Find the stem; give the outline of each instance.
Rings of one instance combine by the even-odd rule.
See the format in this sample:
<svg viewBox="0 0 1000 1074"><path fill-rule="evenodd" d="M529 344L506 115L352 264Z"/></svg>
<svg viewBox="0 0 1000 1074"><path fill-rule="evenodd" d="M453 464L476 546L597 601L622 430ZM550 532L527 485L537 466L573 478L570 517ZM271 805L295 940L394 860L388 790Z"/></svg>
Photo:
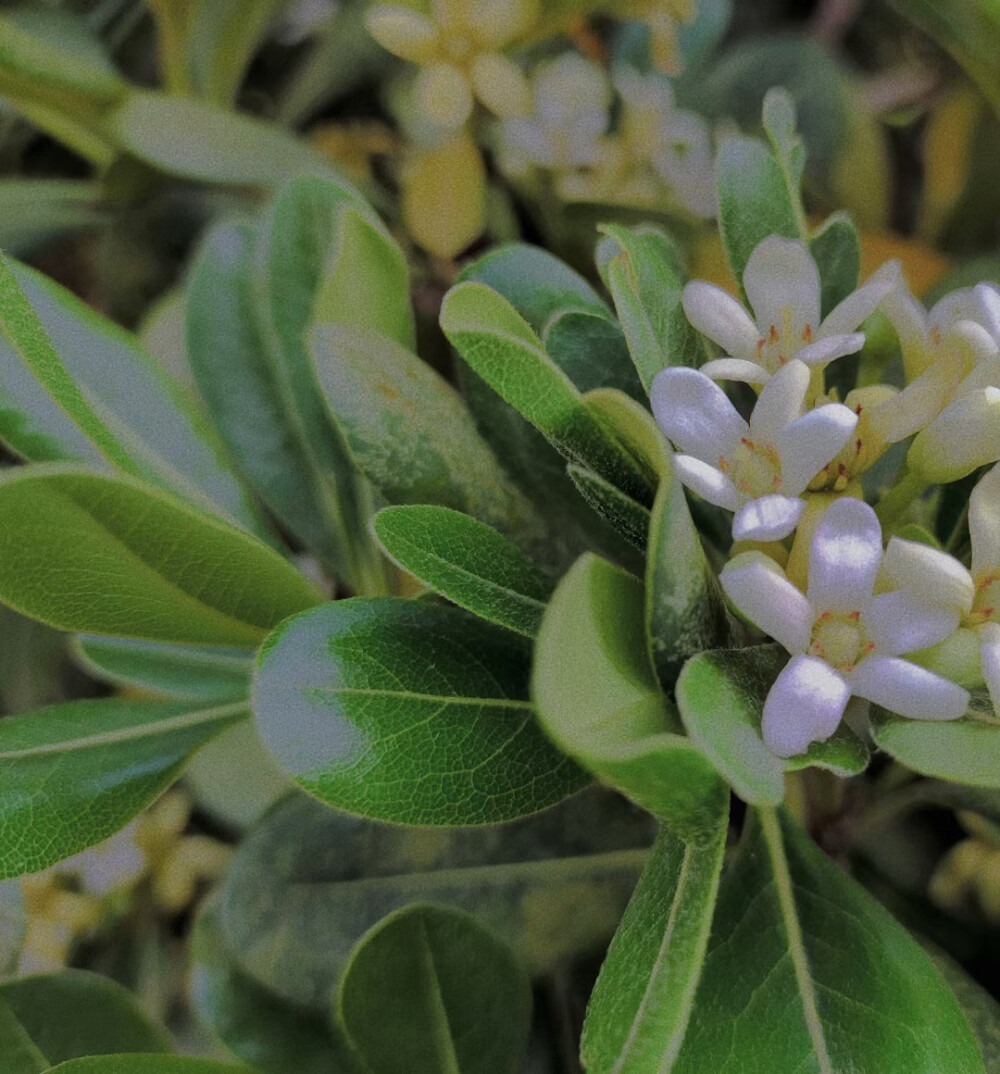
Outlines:
<svg viewBox="0 0 1000 1074"><path fill-rule="evenodd" d="M897 522L909 506L926 491L930 484L916 473L908 471L898 483L890 489L888 493L874 509L884 529L889 528Z"/></svg>

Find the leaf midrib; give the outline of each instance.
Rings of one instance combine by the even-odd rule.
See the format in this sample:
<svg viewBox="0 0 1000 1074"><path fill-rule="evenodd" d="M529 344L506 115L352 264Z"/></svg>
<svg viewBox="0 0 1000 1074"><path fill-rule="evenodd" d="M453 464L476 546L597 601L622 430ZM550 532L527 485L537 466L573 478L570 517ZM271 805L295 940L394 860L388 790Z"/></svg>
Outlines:
<svg viewBox="0 0 1000 1074"><path fill-rule="evenodd" d="M477 705L481 707L510 709L533 712L533 707L528 700L473 697L461 695L441 695L402 690L342 687L315 687L308 692L314 695L335 697L344 696L361 696L380 697L448 705L458 704L467 705Z"/></svg>

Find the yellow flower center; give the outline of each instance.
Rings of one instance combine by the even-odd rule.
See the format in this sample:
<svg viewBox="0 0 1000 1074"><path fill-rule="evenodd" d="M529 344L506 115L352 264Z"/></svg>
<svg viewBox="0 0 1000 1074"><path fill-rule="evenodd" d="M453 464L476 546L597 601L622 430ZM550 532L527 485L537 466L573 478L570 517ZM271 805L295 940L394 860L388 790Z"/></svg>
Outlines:
<svg viewBox="0 0 1000 1074"><path fill-rule="evenodd" d="M826 611L817 618L813 626L810 652L839 670L849 671L874 648L874 643L867 641L858 610L843 615Z"/></svg>
<svg viewBox="0 0 1000 1074"><path fill-rule="evenodd" d="M766 335L759 340L757 346L757 359L770 373L774 373L802 348L813 341L813 330L811 325L807 324L800 329L800 322L796 316L794 307L787 305L781 308L781 324L771 324Z"/></svg>
<svg viewBox="0 0 1000 1074"><path fill-rule="evenodd" d="M740 492L751 498L755 498L776 492L780 489L782 477L780 456L773 446L743 438L730 458L720 457L718 468L728 475Z"/></svg>

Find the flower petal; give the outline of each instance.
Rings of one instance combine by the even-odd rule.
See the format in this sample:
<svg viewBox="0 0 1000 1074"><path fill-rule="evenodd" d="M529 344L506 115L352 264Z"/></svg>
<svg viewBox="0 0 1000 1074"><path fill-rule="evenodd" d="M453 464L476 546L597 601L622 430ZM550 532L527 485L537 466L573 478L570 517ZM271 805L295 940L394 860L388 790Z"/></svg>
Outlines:
<svg viewBox="0 0 1000 1074"><path fill-rule="evenodd" d="M680 450L711 464L733 451L740 440L748 435L748 427L722 389L701 372L684 367L673 367L661 371L652 382L650 397L653 414L661 428Z"/></svg>
<svg viewBox="0 0 1000 1074"><path fill-rule="evenodd" d="M878 406L872 414L871 421L885 443L895 443L906 438L929 424L945 405L960 383L963 375L964 364L960 355L953 352L943 354L893 398Z"/></svg>
<svg viewBox="0 0 1000 1074"><path fill-rule="evenodd" d="M779 757L788 757L803 753L813 741L825 741L836 731L852 692L842 676L823 661L813 657L800 655L793 657L779 675L767 696L763 710L762 731L765 745Z"/></svg>
<svg viewBox="0 0 1000 1074"><path fill-rule="evenodd" d="M875 311L883 300L899 283L901 277L899 261L893 260L884 264L860 287L840 302L823 320L816 337L828 337L852 333Z"/></svg>
<svg viewBox="0 0 1000 1074"><path fill-rule="evenodd" d="M808 645L814 616L812 609L804 594L791 583L777 564L761 552L745 552L734 557L721 572L720 579L723 588L735 607L751 622L794 654L803 652Z"/></svg>
<svg viewBox="0 0 1000 1074"><path fill-rule="evenodd" d="M966 713L969 701L968 691L945 678L900 658L873 654L861 662L846 676L853 693L896 714L915 719L942 720L958 719Z"/></svg>
<svg viewBox="0 0 1000 1074"><path fill-rule="evenodd" d="M763 384L768 381L771 375L769 371L763 366L748 360L729 357L724 357L719 359L711 360L701 366L699 371L714 380L728 380L756 384Z"/></svg>
<svg viewBox="0 0 1000 1074"><path fill-rule="evenodd" d="M780 368L767 382L761 391L749 420L750 438L774 445L780 432L802 414L804 404L811 377L808 367L800 361L792 360Z"/></svg>
<svg viewBox="0 0 1000 1074"><path fill-rule="evenodd" d="M815 408L793 422L780 432L775 443L781 460L782 492L794 496L804 491L813 477L837 456L850 439L858 423L858 415L842 404L832 403Z"/></svg>
<svg viewBox="0 0 1000 1074"><path fill-rule="evenodd" d="M471 115L473 104L472 90L466 76L454 65L443 63L434 63L419 70L413 85L414 103L421 114L440 126L450 129L459 128Z"/></svg>
<svg viewBox="0 0 1000 1074"><path fill-rule="evenodd" d="M913 592L901 588L890 592L877 595L864 622L868 638L875 643L880 653L890 656L897 656L936 645L958 629L960 615L957 609L932 605L925 602Z"/></svg>
<svg viewBox="0 0 1000 1074"><path fill-rule="evenodd" d="M988 622L980 629L980 660L983 677L985 679L995 712L1000 713L1000 624Z"/></svg>
<svg viewBox="0 0 1000 1074"><path fill-rule="evenodd" d="M1000 389L988 386L957 397L916 437L907 454L907 466L929 483L942 484L959 480L977 468L1000 461Z"/></svg>
<svg viewBox="0 0 1000 1074"><path fill-rule="evenodd" d="M925 604L954 610L958 614L964 614L971 610L974 597L974 585L971 573L957 560L948 554L917 541L906 540L895 536L890 539L879 573L879 585L887 589L907 589L919 595Z"/></svg>
<svg viewBox="0 0 1000 1074"><path fill-rule="evenodd" d="M438 29L432 21L424 15L398 4L375 4L365 14L365 22L370 33L382 47L402 59L421 64L431 63L439 53L440 41Z"/></svg>
<svg viewBox="0 0 1000 1074"><path fill-rule="evenodd" d="M735 541L773 541L783 539L794 531L807 504L802 499L775 494L769 494L749 501L739 508L733 520L733 537Z"/></svg>
<svg viewBox="0 0 1000 1074"><path fill-rule="evenodd" d="M816 365L825 364L838 358L856 353L864 347L865 337L861 332L844 335L832 335L821 338L797 351L795 357L808 365Z"/></svg>
<svg viewBox="0 0 1000 1074"><path fill-rule="evenodd" d="M741 497L729 477L713 466L689 455L677 454L672 457L674 472L680 482L710 503L731 511L737 511Z"/></svg>
<svg viewBox="0 0 1000 1074"><path fill-rule="evenodd" d="M755 247L747 263L743 279L744 288L755 315L761 335L766 335L768 326L783 327L783 310L790 309L793 314L792 325L797 338L808 324L815 331L820 325L820 277L815 261L802 242L770 235Z"/></svg>
<svg viewBox="0 0 1000 1074"><path fill-rule="evenodd" d="M976 577L1000 569L1000 464L991 468L976 485L971 493L968 520L972 549L972 575Z"/></svg>
<svg viewBox="0 0 1000 1074"><path fill-rule="evenodd" d="M531 111L532 105L531 89L526 76L520 67L514 61L500 53L482 53L473 60L469 73L473 89L478 99L494 114L503 117L526 115Z"/></svg>
<svg viewBox="0 0 1000 1074"><path fill-rule="evenodd" d="M688 320L696 329L718 344L730 355L751 360L755 357L760 334L756 325L742 305L718 286L696 279L685 286L682 297L683 307Z"/></svg>
<svg viewBox="0 0 1000 1074"><path fill-rule="evenodd" d="M873 587L882 556L881 527L873 509L861 500L845 497L832 503L818 524L810 549L808 585L808 597L817 614L827 610L848 613L857 610L865 611L872 600Z"/></svg>
<svg viewBox="0 0 1000 1074"><path fill-rule="evenodd" d="M924 371L934 358L933 349L929 340L928 316L923 306L911 293L903 280L884 297L879 307L894 327L902 349L907 380L911 380Z"/></svg>

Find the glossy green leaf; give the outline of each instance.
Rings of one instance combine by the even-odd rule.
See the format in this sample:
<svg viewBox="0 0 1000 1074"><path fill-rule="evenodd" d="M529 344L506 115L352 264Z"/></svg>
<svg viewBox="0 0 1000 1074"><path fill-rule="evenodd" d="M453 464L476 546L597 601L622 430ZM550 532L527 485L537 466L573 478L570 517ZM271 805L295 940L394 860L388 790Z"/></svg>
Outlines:
<svg viewBox="0 0 1000 1074"><path fill-rule="evenodd" d="M602 950L617 926L640 873L654 834L651 818L620 798L594 788L538 815L501 826L443 829L417 829L379 823L330 810L303 794L280 803L240 845L220 892L220 922L226 947L247 974L274 993L311 1010L325 1013L353 946L366 931L391 912L416 901L454 906L472 913L514 948L533 974L547 972L582 954Z"/></svg>
<svg viewBox="0 0 1000 1074"><path fill-rule="evenodd" d="M105 699L67 702L0 721L0 817L6 835L0 849L0 876L9 877L36 872L96 844L120 829L171 784L193 752L227 727L248 715L245 703L198 709L188 702Z"/></svg>
<svg viewBox="0 0 1000 1074"><path fill-rule="evenodd" d="M243 971L225 945L221 931L217 903L211 903L196 920L192 943L193 962L190 989L191 1002L197 1015L234 1054L264 1074L358 1074L347 1044L334 1035L327 1018L320 1013L302 1008L271 992Z"/></svg>
<svg viewBox="0 0 1000 1074"><path fill-rule="evenodd" d="M621 924L610 947L589 1002L581 1046L582 1057L589 1074L659 1074L670 1069L682 1045L709 937L728 830L728 801L722 801L712 839L702 845L687 844L667 830L662 830Z"/></svg>
<svg viewBox="0 0 1000 1074"><path fill-rule="evenodd" d="M400 567L459 606L481 617L531 638L536 634L546 602L554 587L552 580L503 535L467 515L441 507L415 505L386 508L374 518L373 529L384 550Z"/></svg>
<svg viewBox="0 0 1000 1074"><path fill-rule="evenodd" d="M507 300L481 283L467 282L455 286L446 296L441 311L441 325L447 337L472 369L530 422L570 461L588 468L643 504L651 501L650 483L634 459L586 406L577 388L550 359L536 334Z"/></svg>
<svg viewBox="0 0 1000 1074"><path fill-rule="evenodd" d="M281 765L305 790L338 809L395 822L425 825L495 823L538 811L576 791L587 781L583 773L553 748L538 727L528 697L530 649L526 641L456 609L391 598L355 599L329 603L283 624L264 642L254 682L253 707L262 740Z"/></svg>
<svg viewBox="0 0 1000 1074"><path fill-rule="evenodd" d="M74 642L76 657L94 677L122 686L129 686L153 693L191 700L220 703L248 698L253 658L251 649L216 646L188 646L95 635L79 635Z"/></svg>
<svg viewBox="0 0 1000 1074"><path fill-rule="evenodd" d="M336 214L326 272L316 297L313 315L316 323L332 323L368 329L387 337L412 350L415 346L415 327L409 289L409 269L402 249L386 231L352 205L344 204Z"/></svg>
<svg viewBox="0 0 1000 1074"><path fill-rule="evenodd" d="M345 437L357 465L390 503L429 503L460 510L487 523L517 534L531 514L528 503L507 477L488 445L482 440L459 394L447 381L413 353L379 334L358 327L319 325L309 337L324 397Z"/></svg>
<svg viewBox="0 0 1000 1074"><path fill-rule="evenodd" d="M242 186L275 185L301 173L332 174L334 169L306 142L270 123L201 101L135 89L107 115L105 130L120 148L141 161L172 176L198 182Z"/></svg>
<svg viewBox="0 0 1000 1074"><path fill-rule="evenodd" d="M252 1074L249 1068L207 1060L183 1057L121 1054L77 1059L54 1066L48 1074Z"/></svg>
<svg viewBox="0 0 1000 1074"><path fill-rule="evenodd" d="M737 794L747 802L760 805L777 805L784 798L784 772L816 766L846 777L862 771L868 763L868 751L860 739L842 722L832 737L823 742L813 742L806 753L787 759L778 758L765 747L760 732L764 701L776 677L790 657L778 644L751 648L706 651L689 659L676 683L677 703L685 728Z"/></svg>
<svg viewBox="0 0 1000 1074"><path fill-rule="evenodd" d="M301 412L301 398L292 391L284 351L270 341L259 319L260 304L253 277L256 233L251 227L238 224L220 224L208 234L189 282L187 296L187 348L198 387L239 466L263 500L289 530L333 569L350 577L350 530L361 522L343 518L338 500L338 483L345 472L351 478L342 457L331 459L328 441L336 442L336 433L311 423ZM315 406L319 397L317 388L309 401Z"/></svg>
<svg viewBox="0 0 1000 1074"><path fill-rule="evenodd" d="M683 488L676 479L668 460L662 474L649 528L646 567L646 631L651 659L664 688L672 688L686 659L700 651L728 644L730 637L724 598L704 551L699 534L693 522Z"/></svg>
<svg viewBox="0 0 1000 1074"><path fill-rule="evenodd" d="M650 520L650 511L601 477L586 468L570 463L567 471L576 488L587 503L634 547L641 551L645 551Z"/></svg>
<svg viewBox="0 0 1000 1074"><path fill-rule="evenodd" d="M260 518L229 465L213 430L182 389L164 374L131 334L96 313L67 290L26 266L8 260L0 271L0 307L4 311L0 336L0 437L16 452L30 461L77 461L102 470L109 464L171 490L204 509L221 514L256 533L265 532Z"/></svg>
<svg viewBox="0 0 1000 1074"><path fill-rule="evenodd" d="M1000 789L1000 726L989 697L983 690L973 694L966 716L956 721L910 720L873 705L871 712L871 732L876 745L915 772L975 787Z"/></svg>
<svg viewBox="0 0 1000 1074"><path fill-rule="evenodd" d="M104 477L71 466L16 467L0 477L0 598L16 610L61 629L171 641L215 644L254 645L280 620L316 602L314 590L280 555L250 536L159 491L129 479Z"/></svg>
<svg viewBox="0 0 1000 1074"><path fill-rule="evenodd" d="M21 886L15 880L0 881L0 977L13 972L18 962L27 927L27 915Z"/></svg>
<svg viewBox="0 0 1000 1074"><path fill-rule="evenodd" d="M821 283L821 316L825 317L837 304L849 295L858 287L861 267L860 237L852 221L846 214L836 213L828 218L809 240L809 249L819 268Z"/></svg>
<svg viewBox="0 0 1000 1074"><path fill-rule="evenodd" d="M678 263L672 242L660 231L647 227L633 229L607 224L602 230L610 241L604 255L615 251L604 268L635 366L647 393L656 374L669 365L700 366L704 356L701 340L686 318L680 301L686 279Z"/></svg>
<svg viewBox="0 0 1000 1074"><path fill-rule="evenodd" d="M716 173L719 201L719 226L729 264L735 278L742 283L743 273L753 249L767 236L776 235L795 239L801 237L795 207L790 199L781 166L762 141L742 136L725 140L716 157Z"/></svg>
<svg viewBox="0 0 1000 1074"><path fill-rule="evenodd" d="M773 86L765 93L762 104L762 123L784 177L788 201L794 209L800 234L804 233L806 226L801 199L802 181L806 163L806 152L804 143L798 133L795 101L787 90L779 86Z"/></svg>
<svg viewBox="0 0 1000 1074"><path fill-rule="evenodd" d="M984 1074L971 1030L954 998L925 953L882 906L833 864L792 821L766 810L745 834L737 857L723 877L707 958L684 1044L670 1074L771 1074L775 1071L877 1071L881 1074Z"/></svg>
<svg viewBox="0 0 1000 1074"><path fill-rule="evenodd" d="M7 1017L0 1013L0 1055L6 1060L9 1038L21 1039L22 1049L29 1052L28 1041L44 1064L40 1070L78 1057L126 1052L139 1053L171 1052L173 1048L167 1033L144 1014L135 998L119 984L98 974L77 970L66 970L61 972L6 980L0 984L0 1012L6 1007Z"/></svg>
<svg viewBox="0 0 1000 1074"><path fill-rule="evenodd" d="M699 839L715 830L715 822L728 793L705 756L680 733L676 713L657 683L648 655L645 636L643 586L636 578L589 554L579 560L558 586L547 609L536 647L532 689L542 725L559 747L601 779L622 792L687 837Z"/></svg>
<svg viewBox="0 0 1000 1074"><path fill-rule="evenodd" d="M532 1000L529 978L509 948L467 914L448 908L420 904L400 910L371 929L358 944L345 971L336 1000L337 1018L372 1074L395 1074L400 1070L420 1074L515 1074L524 1053L530 1027Z"/></svg>

